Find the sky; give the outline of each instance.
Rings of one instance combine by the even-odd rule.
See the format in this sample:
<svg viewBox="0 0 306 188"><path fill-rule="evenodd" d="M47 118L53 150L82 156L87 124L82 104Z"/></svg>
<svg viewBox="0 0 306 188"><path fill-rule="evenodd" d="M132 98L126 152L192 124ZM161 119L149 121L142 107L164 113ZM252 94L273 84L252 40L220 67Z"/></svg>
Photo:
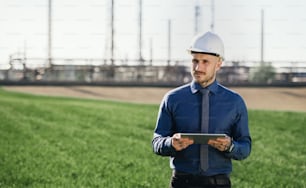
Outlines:
<svg viewBox="0 0 306 188"><path fill-rule="evenodd" d="M225 46L225 60L230 61L260 61L261 31L261 11L264 10L264 61L306 61L306 0L214 0L214 27L213 31L221 37ZM53 16L52 54L53 58L65 58L69 59L80 58L110 58L110 0L52 0ZM142 52L144 59L168 59L168 25L171 21L171 50L170 55L172 59L189 59L190 57L186 50L189 46L192 38L195 34L195 21L194 10L195 5L200 6L200 13L198 25L198 32L205 32L211 30L210 26L212 21L211 0L142 0L143 5ZM10 55L21 56L25 54L27 58L46 58L48 54L48 0L0 0L0 68L8 64ZM115 20L114 37L115 58L126 59L137 59L139 54L138 45L138 29L139 0L114 0L114 16Z"/></svg>

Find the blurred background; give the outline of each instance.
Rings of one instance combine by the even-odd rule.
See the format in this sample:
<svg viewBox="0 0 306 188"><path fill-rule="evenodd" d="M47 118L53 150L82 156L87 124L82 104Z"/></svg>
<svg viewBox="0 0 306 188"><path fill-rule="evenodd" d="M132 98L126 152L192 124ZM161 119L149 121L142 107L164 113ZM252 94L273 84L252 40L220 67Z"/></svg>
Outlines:
<svg viewBox="0 0 306 188"><path fill-rule="evenodd" d="M306 86L306 1L300 0L187 0L63 0L0 0L0 84L4 85L19 84L77 84L100 85L150 85L171 86L189 82L191 78L189 71L190 57L186 50L195 34L208 31L212 31L218 34L223 39L225 46L225 61L223 67L219 72L218 79L223 84L240 86L247 85Z"/></svg>

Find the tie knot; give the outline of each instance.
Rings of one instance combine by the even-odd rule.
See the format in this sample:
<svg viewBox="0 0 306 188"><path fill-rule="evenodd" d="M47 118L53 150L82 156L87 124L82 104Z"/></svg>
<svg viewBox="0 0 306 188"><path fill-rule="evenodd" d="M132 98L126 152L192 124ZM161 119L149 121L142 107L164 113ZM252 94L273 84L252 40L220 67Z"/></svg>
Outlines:
<svg viewBox="0 0 306 188"><path fill-rule="evenodd" d="M209 89L204 88L199 91L203 94L201 95L208 95L209 91Z"/></svg>

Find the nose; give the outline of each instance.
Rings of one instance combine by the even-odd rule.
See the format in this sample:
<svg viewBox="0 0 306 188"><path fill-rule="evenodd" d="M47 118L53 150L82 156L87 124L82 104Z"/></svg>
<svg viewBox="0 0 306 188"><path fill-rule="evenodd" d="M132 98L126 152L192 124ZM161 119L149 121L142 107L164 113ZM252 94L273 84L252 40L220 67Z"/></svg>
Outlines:
<svg viewBox="0 0 306 188"><path fill-rule="evenodd" d="M195 71L196 69L196 72L199 68L199 64L195 64L193 67Z"/></svg>
<svg viewBox="0 0 306 188"><path fill-rule="evenodd" d="M194 70L198 71L203 70L205 69L205 65L202 63L198 63L194 65Z"/></svg>

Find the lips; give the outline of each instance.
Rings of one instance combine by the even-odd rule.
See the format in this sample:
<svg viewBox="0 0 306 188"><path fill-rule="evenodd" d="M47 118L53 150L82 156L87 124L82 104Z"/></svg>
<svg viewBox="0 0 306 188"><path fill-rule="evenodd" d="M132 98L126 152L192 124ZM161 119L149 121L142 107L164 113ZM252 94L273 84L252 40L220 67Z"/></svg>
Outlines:
<svg viewBox="0 0 306 188"><path fill-rule="evenodd" d="M207 73L204 72L194 71L194 75L197 76L205 75Z"/></svg>

